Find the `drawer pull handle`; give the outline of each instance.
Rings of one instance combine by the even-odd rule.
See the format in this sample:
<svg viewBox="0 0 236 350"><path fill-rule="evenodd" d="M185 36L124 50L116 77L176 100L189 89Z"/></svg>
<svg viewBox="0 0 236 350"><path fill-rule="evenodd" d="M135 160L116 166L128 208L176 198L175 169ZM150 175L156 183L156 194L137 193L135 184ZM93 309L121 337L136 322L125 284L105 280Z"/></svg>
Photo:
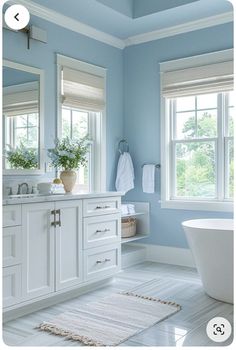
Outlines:
<svg viewBox="0 0 236 350"><path fill-rule="evenodd" d="M53 222L51 222L51 226L56 227L56 212L57 211L53 210L51 211L51 215L53 215Z"/></svg>
<svg viewBox="0 0 236 350"><path fill-rule="evenodd" d="M98 260L97 259L96 264L106 263L104 262L109 262L112 260L107 258L103 260Z"/></svg>
<svg viewBox="0 0 236 350"><path fill-rule="evenodd" d="M107 205L105 206L98 206L94 209L98 210L111 208L111 207Z"/></svg>
<svg viewBox="0 0 236 350"><path fill-rule="evenodd" d="M95 234L96 233L105 233L110 231L110 229L105 229L103 230L96 230Z"/></svg>

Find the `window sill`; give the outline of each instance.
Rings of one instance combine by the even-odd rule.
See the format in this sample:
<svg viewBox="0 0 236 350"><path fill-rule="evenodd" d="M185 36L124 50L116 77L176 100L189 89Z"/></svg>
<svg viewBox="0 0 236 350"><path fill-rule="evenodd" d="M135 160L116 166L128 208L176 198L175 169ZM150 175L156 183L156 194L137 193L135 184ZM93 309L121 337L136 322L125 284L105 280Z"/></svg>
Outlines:
<svg viewBox="0 0 236 350"><path fill-rule="evenodd" d="M163 200L165 201L161 201L161 208L172 209L196 210L201 211L206 211L233 212L233 202L228 201L230 202L224 201L226 202L208 201L202 201L172 200Z"/></svg>

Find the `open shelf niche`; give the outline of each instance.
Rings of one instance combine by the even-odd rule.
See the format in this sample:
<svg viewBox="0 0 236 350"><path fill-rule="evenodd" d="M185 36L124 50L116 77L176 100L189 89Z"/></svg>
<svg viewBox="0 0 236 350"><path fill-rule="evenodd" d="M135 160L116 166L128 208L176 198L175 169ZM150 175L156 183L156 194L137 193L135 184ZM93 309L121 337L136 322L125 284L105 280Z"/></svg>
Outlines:
<svg viewBox="0 0 236 350"><path fill-rule="evenodd" d="M122 244L122 267L124 268L141 262L146 259L146 249L144 246L137 244L132 244L132 241L136 243L140 240L148 237L150 233L150 204L147 202L126 202L122 204L135 204L135 214L123 215L122 214L122 218L133 217L137 219L137 224L136 235L132 237L126 238L122 238L121 242Z"/></svg>

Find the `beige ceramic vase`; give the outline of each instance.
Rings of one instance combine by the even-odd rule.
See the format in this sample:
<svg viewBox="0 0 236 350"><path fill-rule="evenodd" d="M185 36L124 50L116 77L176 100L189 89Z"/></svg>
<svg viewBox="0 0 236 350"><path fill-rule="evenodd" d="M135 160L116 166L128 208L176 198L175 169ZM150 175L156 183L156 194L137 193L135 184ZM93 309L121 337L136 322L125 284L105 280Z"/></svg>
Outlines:
<svg viewBox="0 0 236 350"><path fill-rule="evenodd" d="M74 186L76 182L77 175L75 171L71 170L65 170L60 173L60 178L64 186L65 192L72 192Z"/></svg>

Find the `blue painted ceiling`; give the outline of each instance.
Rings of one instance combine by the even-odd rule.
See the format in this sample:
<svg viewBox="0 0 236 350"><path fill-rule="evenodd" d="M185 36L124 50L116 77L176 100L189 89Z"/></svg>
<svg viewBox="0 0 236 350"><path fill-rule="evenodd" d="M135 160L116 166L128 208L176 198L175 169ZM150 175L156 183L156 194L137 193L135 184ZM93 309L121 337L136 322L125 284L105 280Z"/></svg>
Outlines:
<svg viewBox="0 0 236 350"><path fill-rule="evenodd" d="M232 11L232 6L230 2L226 0L33 0L34 2L89 25L97 29L120 38L124 39L131 36L147 32L166 28L172 26L182 24L187 22L204 18Z"/></svg>

